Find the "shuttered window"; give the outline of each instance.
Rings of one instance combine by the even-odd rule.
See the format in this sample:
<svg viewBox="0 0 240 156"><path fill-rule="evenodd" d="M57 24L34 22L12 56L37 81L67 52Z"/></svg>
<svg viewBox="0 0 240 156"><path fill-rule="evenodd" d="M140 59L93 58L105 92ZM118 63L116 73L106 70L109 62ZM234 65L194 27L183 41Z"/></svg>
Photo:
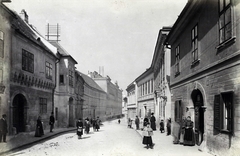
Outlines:
<svg viewBox="0 0 240 156"><path fill-rule="evenodd" d="M175 101L175 113L174 111L175 115L175 122L179 122L178 123L181 121L182 115L182 104L181 100L177 100L179 101Z"/></svg>
<svg viewBox="0 0 240 156"><path fill-rule="evenodd" d="M225 132L232 133L233 131L233 107L234 109L233 100L233 92L225 92L214 96L214 124L215 134L217 134L221 132Z"/></svg>

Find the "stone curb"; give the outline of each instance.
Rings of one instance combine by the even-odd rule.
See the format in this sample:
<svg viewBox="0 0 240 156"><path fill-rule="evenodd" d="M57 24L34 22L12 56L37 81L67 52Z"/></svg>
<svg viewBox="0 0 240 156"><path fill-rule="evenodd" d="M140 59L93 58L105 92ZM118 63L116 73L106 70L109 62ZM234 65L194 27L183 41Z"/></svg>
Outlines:
<svg viewBox="0 0 240 156"><path fill-rule="evenodd" d="M24 148L29 146L40 142L54 137L58 135L73 131L77 130L76 129L76 128L72 129L71 129L58 132L52 133L53 134L45 137L42 137L37 140L33 141L20 145L16 147L14 147L5 151L1 152L0 151L0 155L5 155L9 153L10 152L14 151L18 149Z"/></svg>

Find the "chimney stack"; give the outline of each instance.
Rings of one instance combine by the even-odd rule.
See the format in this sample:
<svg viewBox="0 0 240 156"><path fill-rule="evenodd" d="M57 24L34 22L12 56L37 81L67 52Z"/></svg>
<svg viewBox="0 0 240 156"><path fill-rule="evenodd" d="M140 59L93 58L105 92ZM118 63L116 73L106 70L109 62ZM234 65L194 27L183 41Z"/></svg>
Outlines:
<svg viewBox="0 0 240 156"><path fill-rule="evenodd" d="M20 14L20 16L27 24L28 22L28 17L27 13L23 8Z"/></svg>

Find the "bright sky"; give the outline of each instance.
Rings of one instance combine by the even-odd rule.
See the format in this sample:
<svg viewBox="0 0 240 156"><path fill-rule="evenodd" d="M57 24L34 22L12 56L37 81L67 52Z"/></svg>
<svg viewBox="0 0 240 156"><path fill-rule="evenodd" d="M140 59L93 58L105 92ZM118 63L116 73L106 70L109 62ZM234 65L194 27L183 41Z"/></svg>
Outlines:
<svg viewBox="0 0 240 156"><path fill-rule="evenodd" d="M104 76L109 75L113 83L117 81L121 89L125 92L128 85L132 82L148 68L150 67L159 31L163 26L172 26L188 0L10 0L13 2L5 5L19 13L25 9L29 17L29 23L35 26L42 35L46 36L46 26L49 22L50 25L60 24L61 30L60 43L77 62L77 70L86 74L90 71L95 71L99 72L99 67L104 65Z"/></svg>

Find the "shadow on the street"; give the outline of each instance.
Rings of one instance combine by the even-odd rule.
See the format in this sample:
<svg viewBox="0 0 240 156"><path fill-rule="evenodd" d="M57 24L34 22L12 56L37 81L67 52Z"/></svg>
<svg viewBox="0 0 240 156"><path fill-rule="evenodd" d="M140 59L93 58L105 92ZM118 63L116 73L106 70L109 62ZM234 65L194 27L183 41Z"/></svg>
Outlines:
<svg viewBox="0 0 240 156"><path fill-rule="evenodd" d="M91 137L89 136L85 136L80 139L86 139Z"/></svg>

